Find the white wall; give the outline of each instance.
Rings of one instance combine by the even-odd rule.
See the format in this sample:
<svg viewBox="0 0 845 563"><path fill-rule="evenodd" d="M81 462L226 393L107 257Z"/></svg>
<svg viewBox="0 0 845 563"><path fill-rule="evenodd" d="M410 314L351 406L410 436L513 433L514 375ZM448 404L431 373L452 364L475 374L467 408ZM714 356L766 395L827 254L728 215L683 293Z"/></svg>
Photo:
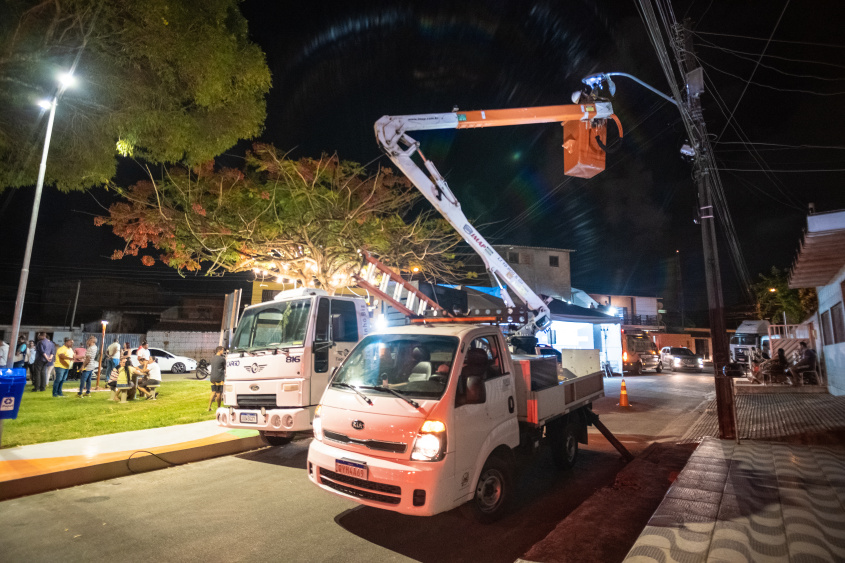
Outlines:
<svg viewBox="0 0 845 563"><path fill-rule="evenodd" d="M834 395L845 395L845 342L823 346L822 353L826 374L829 392ZM819 303L819 322L823 313L838 303L843 302L843 297L840 284L845 280L845 267L843 267L828 285L817 288ZM820 330L827 330L823 325Z"/></svg>
<svg viewBox="0 0 845 563"><path fill-rule="evenodd" d="M146 336L149 346L163 348L174 354L186 356L198 360L203 359L210 360L219 341L220 331L211 332L163 331L149 331Z"/></svg>
<svg viewBox="0 0 845 563"><path fill-rule="evenodd" d="M549 345L560 351L568 349L599 350L599 362L610 361L613 371L622 373L622 359L621 326L615 323L605 324L597 324L573 322L566 322L553 320L549 331L544 331L537 334L539 344Z"/></svg>

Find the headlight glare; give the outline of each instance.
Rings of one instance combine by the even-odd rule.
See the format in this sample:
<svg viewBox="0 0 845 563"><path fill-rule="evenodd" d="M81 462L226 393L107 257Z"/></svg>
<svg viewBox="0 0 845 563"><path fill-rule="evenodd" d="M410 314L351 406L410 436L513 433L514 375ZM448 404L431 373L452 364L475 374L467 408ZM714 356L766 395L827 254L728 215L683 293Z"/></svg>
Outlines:
<svg viewBox="0 0 845 563"><path fill-rule="evenodd" d="M420 434L417 438L415 442L411 458L415 460L426 461L431 461L439 455L441 448L441 440L439 436L435 434Z"/></svg>
<svg viewBox="0 0 845 563"><path fill-rule="evenodd" d="M323 437L322 424L320 415L321 409L321 405L318 405L316 408L314 417L312 422L314 438L319 441L323 441Z"/></svg>

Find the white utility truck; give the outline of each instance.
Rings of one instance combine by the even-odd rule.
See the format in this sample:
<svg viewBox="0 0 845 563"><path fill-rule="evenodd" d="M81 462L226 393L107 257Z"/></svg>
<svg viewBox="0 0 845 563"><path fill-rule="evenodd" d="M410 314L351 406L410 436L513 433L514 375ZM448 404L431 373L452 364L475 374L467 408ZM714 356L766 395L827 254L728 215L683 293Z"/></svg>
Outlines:
<svg viewBox="0 0 845 563"><path fill-rule="evenodd" d="M501 331L497 326L433 323L393 328L367 336L344 361L327 388L314 419L314 438L309 449L307 467L309 479L319 487L367 505L412 515L429 516L466 504L466 510L481 523L495 520L505 512L513 495L513 474L517 448L530 452L548 444L559 467L568 468L576 461L578 442L587 443L587 427L593 420L590 403L603 395L603 375L597 362L580 375L567 368L563 377L553 356L511 356Z"/></svg>
<svg viewBox="0 0 845 563"><path fill-rule="evenodd" d="M226 375L224 391L224 405L216 413L218 424L227 428L256 429L269 445L283 445L289 442L297 432L311 432L314 411L333 371L358 342L370 332L369 316L365 300L339 295L331 296L324 290L304 288L281 292L274 300L249 307L244 312L238 324L226 361Z"/></svg>
<svg viewBox="0 0 845 563"><path fill-rule="evenodd" d="M596 354L592 351L593 362L559 367L552 357L512 356L500 327L488 324L463 324L445 316L373 334L363 339L333 376L313 420L314 439L310 445L307 466L309 479L321 488L363 504L413 515L432 515L463 505L478 521L493 521L502 515L512 497L514 460L517 449L538 450L543 443L551 446L557 464L565 468L575 463L579 441L586 444L588 423L602 428L590 409L591 401L603 396L603 377ZM407 133L415 130L454 129L555 122L563 123L565 173L588 178L603 170L607 120L613 119L621 129L609 103L592 98L574 105L381 117L374 126L381 149L480 256L497 283L506 306L505 325L518 324L510 336L526 337L547 328L551 321L548 306L469 223L447 183ZM508 289L530 309L530 314L520 319Z"/></svg>

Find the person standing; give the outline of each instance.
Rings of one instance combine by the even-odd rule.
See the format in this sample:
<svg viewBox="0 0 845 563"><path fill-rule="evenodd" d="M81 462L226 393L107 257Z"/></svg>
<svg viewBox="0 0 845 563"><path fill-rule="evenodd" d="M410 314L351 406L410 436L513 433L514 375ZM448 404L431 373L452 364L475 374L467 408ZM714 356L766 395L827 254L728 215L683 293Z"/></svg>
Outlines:
<svg viewBox="0 0 845 563"><path fill-rule="evenodd" d="M55 346L51 340L47 337L45 332L39 332L37 336L36 355L33 365L33 391L45 391L46 386L49 381L50 372L52 371L55 358Z"/></svg>
<svg viewBox="0 0 845 563"><path fill-rule="evenodd" d="M93 371L97 369L98 365L98 361L97 356L98 348L96 344L97 338L90 335L86 343L86 350L81 370L80 385L79 384L78 398L83 397L83 387L85 387L85 392L84 397L90 397L91 382Z"/></svg>
<svg viewBox="0 0 845 563"><path fill-rule="evenodd" d="M119 342L116 337L113 342L108 347L106 351L108 357L111 359L112 369L117 369L119 364L120 358L120 346Z"/></svg>
<svg viewBox="0 0 845 563"><path fill-rule="evenodd" d="M35 360L37 352L34 340L33 342L31 339L28 343L28 346L25 360L29 373L29 377L31 381L34 381L34 377L33 364Z"/></svg>
<svg viewBox="0 0 845 563"><path fill-rule="evenodd" d="M0 337L0 368L6 367L8 359L10 349L8 344Z"/></svg>
<svg viewBox="0 0 845 563"><path fill-rule="evenodd" d="M212 409L212 405L216 398L218 408L220 408L222 402L222 398L225 376L225 363L224 348L219 345L215 350L215 355L212 359L210 365L210 371L211 393L208 409L209 413Z"/></svg>
<svg viewBox="0 0 845 563"><path fill-rule="evenodd" d="M68 372L72 366L74 354L73 347L73 340L68 337L64 339L64 344L57 350L55 364L55 378L53 386L53 397L64 397L62 387L67 378Z"/></svg>
<svg viewBox="0 0 845 563"><path fill-rule="evenodd" d="M26 363L27 351L28 350L25 336L21 335L18 339L14 353L13 364L13 368L24 368Z"/></svg>

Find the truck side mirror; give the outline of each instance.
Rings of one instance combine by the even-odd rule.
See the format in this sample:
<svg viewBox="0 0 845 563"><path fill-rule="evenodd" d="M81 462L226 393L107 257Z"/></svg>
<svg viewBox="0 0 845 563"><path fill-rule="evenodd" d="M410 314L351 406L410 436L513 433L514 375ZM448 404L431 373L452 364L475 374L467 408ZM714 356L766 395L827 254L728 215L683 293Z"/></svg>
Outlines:
<svg viewBox="0 0 845 563"><path fill-rule="evenodd" d="M483 378L479 376L471 376L466 379L465 404L482 404L486 402L486 389Z"/></svg>

